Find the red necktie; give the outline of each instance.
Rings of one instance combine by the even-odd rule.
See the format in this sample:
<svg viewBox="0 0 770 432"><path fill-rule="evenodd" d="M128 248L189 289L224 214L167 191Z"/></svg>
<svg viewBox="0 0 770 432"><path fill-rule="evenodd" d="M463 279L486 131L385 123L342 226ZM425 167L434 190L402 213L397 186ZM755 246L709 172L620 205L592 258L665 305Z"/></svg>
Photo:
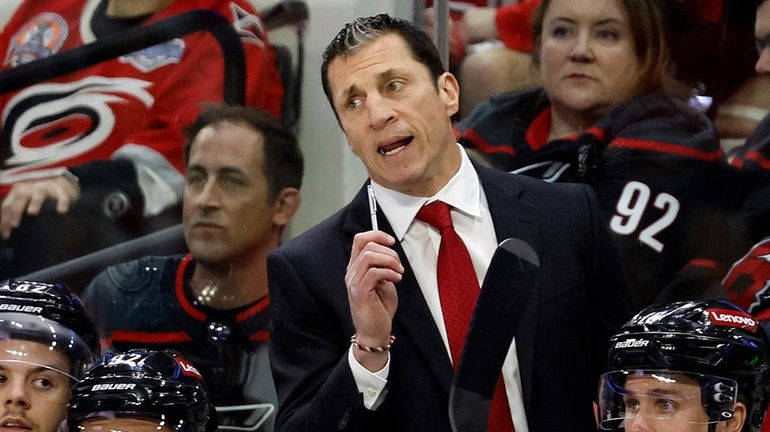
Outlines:
<svg viewBox="0 0 770 432"><path fill-rule="evenodd" d="M480 289L470 256L464 243L455 230L452 224L449 205L440 201L436 201L421 208L415 218L439 230L441 237L437 266L437 278L440 301L448 338L452 362L456 369L459 364L461 353ZM489 432L509 432L513 431L502 375L498 380L490 411Z"/></svg>

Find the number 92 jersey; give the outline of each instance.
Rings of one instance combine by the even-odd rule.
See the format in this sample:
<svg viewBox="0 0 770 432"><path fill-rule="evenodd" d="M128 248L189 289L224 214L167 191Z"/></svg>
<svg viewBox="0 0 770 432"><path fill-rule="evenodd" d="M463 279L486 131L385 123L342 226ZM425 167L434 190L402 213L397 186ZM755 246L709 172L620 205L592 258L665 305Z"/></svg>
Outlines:
<svg viewBox="0 0 770 432"><path fill-rule="evenodd" d="M674 298L678 294L661 292L684 267L695 264L705 266L718 277L726 259L721 256L728 229L741 195L721 191L737 186L738 174L721 161L722 153L714 128L710 121L681 102L653 95L639 97L612 110L589 129L570 136L548 141L551 111L547 97L539 90L498 95L480 107L456 126L456 133L461 144L483 154L484 158L497 168L554 182L580 182L592 185L598 196L607 222L620 249L629 285L633 290L639 307L648 305L660 296Z"/></svg>

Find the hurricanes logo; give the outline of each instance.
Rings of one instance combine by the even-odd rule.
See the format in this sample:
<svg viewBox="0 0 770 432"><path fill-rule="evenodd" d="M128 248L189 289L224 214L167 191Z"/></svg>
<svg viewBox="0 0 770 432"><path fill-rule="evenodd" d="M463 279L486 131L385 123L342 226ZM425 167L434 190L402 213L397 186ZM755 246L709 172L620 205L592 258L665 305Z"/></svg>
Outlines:
<svg viewBox="0 0 770 432"><path fill-rule="evenodd" d="M153 83L130 78L112 78L94 76L70 83L46 83L32 86L15 95L7 104L2 114L2 147L11 150L3 165L3 184L24 179L22 171L72 158L88 152L100 145L111 135L117 120L109 104L124 103L130 98L136 99L149 108L154 104L154 97L147 90Z"/></svg>
<svg viewBox="0 0 770 432"><path fill-rule="evenodd" d="M770 238L761 241L754 246L747 255L734 264L722 282L724 288L730 300L750 313L755 314L770 306L770 293L768 289L770 285Z"/></svg>

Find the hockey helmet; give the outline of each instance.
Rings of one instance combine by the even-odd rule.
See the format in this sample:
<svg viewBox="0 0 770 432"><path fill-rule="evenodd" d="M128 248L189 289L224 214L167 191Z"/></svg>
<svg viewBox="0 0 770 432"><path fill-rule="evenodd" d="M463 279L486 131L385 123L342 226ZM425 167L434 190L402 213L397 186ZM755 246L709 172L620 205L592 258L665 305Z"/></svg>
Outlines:
<svg viewBox="0 0 770 432"><path fill-rule="evenodd" d="M70 362L70 369L58 371L76 380L99 356L99 340L97 331L79 297L64 284L52 284L28 281L7 280L0 283L0 343L5 346L12 342L13 347L0 350L0 362L10 362L36 364L35 356L26 348L34 349L31 344L21 343L27 340L41 345L47 350L53 350L63 353ZM47 365L39 365L50 369Z"/></svg>
<svg viewBox="0 0 770 432"><path fill-rule="evenodd" d="M162 430L162 426L168 426L172 431L187 432L213 432L217 427L216 412L208 397L203 378L193 364L171 350L158 351L135 349L120 354L108 354L96 365L86 373L81 381L74 387L68 411L68 422L70 431L89 430L100 430L100 428L88 427L89 421L124 419L143 419L157 422L156 430Z"/></svg>
<svg viewBox="0 0 770 432"><path fill-rule="evenodd" d="M635 316L610 340L609 361L610 371L601 377L599 397L600 427L604 430L621 430L626 422L640 416L647 416L657 421L671 419L676 412L675 408L694 404L705 413L700 420L687 420L714 426L733 417L736 402L741 402L747 407L743 431L759 430L768 401L769 354L767 336L758 322L743 310L726 300L703 300L648 307ZM653 408L645 411L643 401L653 398Z"/></svg>

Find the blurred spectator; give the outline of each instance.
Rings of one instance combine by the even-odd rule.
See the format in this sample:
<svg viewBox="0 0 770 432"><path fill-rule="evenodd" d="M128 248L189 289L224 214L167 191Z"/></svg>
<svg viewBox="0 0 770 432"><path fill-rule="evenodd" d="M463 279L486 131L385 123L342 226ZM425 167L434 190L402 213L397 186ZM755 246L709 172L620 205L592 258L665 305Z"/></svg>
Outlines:
<svg viewBox="0 0 770 432"><path fill-rule="evenodd" d="M239 405L255 403L276 403L276 397L267 358L268 324L270 317L266 264L267 254L280 244L281 234L299 206L303 163L298 144L292 133L264 112L249 108L218 106L205 110L189 129L189 140L185 148L187 167L183 201L184 234L191 254L183 256L157 257L150 256L110 267L95 278L82 295L99 329L105 349L121 351L142 347L175 349L196 364L205 378L213 401L219 405Z"/></svg>
<svg viewBox="0 0 770 432"><path fill-rule="evenodd" d="M533 44L530 22L532 13L541 0L521 0L512 4L504 3L496 8L485 6L483 0L472 2L449 2L462 5L453 8L450 44L451 64L458 69L463 88L461 117L465 117L479 103L500 92L524 89L539 84L538 74L531 66L530 54ZM752 2L721 0L657 0L665 17L666 32L670 40L672 55L677 66L677 78L710 97L715 109L749 77L752 54L747 44L752 39L748 28L753 19ZM756 120L752 120L753 113L738 107L729 106L720 112L719 120L727 132L738 135L747 124L756 126ZM432 34L433 11L425 13L425 30ZM760 109L768 109L760 96ZM632 9L637 1L624 2Z"/></svg>
<svg viewBox="0 0 770 432"><path fill-rule="evenodd" d="M625 9L628 2L575 0L546 0L534 16L535 45L534 56L541 74L544 89L496 96L457 125L458 140L467 147L475 147L493 167L554 182L578 182L590 184L597 192L605 217L621 251L629 284L632 288L639 306L649 305L680 269L706 250L709 242L720 244L724 237L727 217L736 205L729 194L720 194L726 167L720 164L722 154L713 125L705 116L688 106L689 89L675 80L666 41L662 12L654 0L634 1L635 10ZM713 260L695 262L713 267Z"/></svg>
<svg viewBox="0 0 770 432"><path fill-rule="evenodd" d="M67 286L60 284L47 284L28 281L5 281L0 286L0 397L2 401L2 414L0 418L0 427L5 430L22 430L30 432L57 432L65 430L66 406L70 396L70 387L75 384L90 365L97 360L99 353L99 342L96 330L79 298Z"/></svg>
<svg viewBox="0 0 770 432"><path fill-rule="evenodd" d="M0 196L3 200L0 215L0 234L7 239L0 274L20 275L122 241L177 221L183 181L182 126L194 120L202 102L223 100L223 55L211 34L198 32L109 60L49 82L36 84L0 98L2 109L2 165L0 169ZM194 9L211 9L227 18L241 39L247 62L246 104L265 108L277 117L280 113L283 91L262 23L248 0L154 0L138 2L133 0L72 0L53 2L24 1L0 34L3 68L10 68L99 40L124 30L157 22ZM44 238L48 246L45 251L38 248Z"/></svg>
<svg viewBox="0 0 770 432"><path fill-rule="evenodd" d="M172 351L157 351L139 349L120 354L108 354L97 364L86 372L81 381L74 386L66 417L71 432L144 432L148 431L165 432L213 432L217 430L217 415L208 395L202 375L192 363Z"/></svg>
<svg viewBox="0 0 770 432"><path fill-rule="evenodd" d="M770 232L770 116L766 116L746 143L730 155L729 162L740 169L751 181L751 190L740 211L740 218L733 228L732 240L729 245L732 257L736 262L722 282L722 286L731 300L761 319L770 319L770 295L766 292L770 284L769 272ZM761 0L756 11L755 35L759 57L755 67L757 72L766 78L770 77L770 0Z"/></svg>
<svg viewBox="0 0 770 432"><path fill-rule="evenodd" d="M460 110L460 118L467 116L475 106L497 93L536 87L539 83L538 75L532 64L531 56L532 40L529 21L533 10L540 4L540 0L523 0L495 7L482 0L462 2L450 2L450 69L457 72L462 87ZM434 9L426 9L424 16L424 30L433 38L434 24Z"/></svg>
<svg viewBox="0 0 770 432"><path fill-rule="evenodd" d="M747 171L763 174L770 172L770 117L766 111L756 111L755 117L762 115L763 119L753 134L746 140L745 144L735 150L728 159L731 164ZM758 83L768 83L770 79L770 1L760 0L756 11L755 32L756 48L759 56L755 65L756 72L766 78ZM764 85L758 84L751 91L752 95L756 93L762 93L766 89ZM758 99L762 96L754 96Z"/></svg>
<svg viewBox="0 0 770 432"><path fill-rule="evenodd" d="M731 268L723 280L722 285L725 290L728 299L749 312L756 318L760 320L770 322L770 238L766 238L752 247L747 254L737 261Z"/></svg>

